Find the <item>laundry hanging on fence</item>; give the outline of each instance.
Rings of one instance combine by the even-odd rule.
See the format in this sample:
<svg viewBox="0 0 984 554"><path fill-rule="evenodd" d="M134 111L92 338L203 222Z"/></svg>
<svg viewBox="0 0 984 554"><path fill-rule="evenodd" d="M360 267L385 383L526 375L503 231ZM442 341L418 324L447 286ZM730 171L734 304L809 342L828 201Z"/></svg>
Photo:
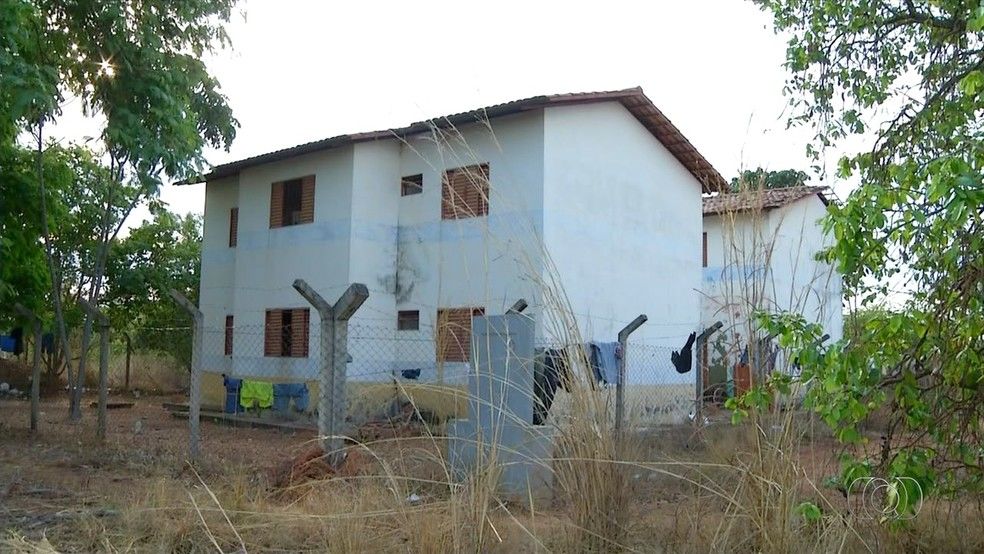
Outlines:
<svg viewBox="0 0 984 554"><path fill-rule="evenodd" d="M415 368L411 369L407 369L401 370L400 374L404 379L411 380L416 380L420 377L421 373L421 368Z"/></svg>
<svg viewBox="0 0 984 554"><path fill-rule="evenodd" d="M609 385L614 385L618 384L619 378L619 361L621 358L621 345L617 342L590 342L591 353L590 360L598 382Z"/></svg>
<svg viewBox="0 0 984 554"><path fill-rule="evenodd" d="M570 382L566 351L562 349L548 349L543 351L542 356L537 356L534 362L534 404L533 425L543 425L551 407L558 388L562 388L566 390Z"/></svg>
<svg viewBox="0 0 984 554"><path fill-rule="evenodd" d="M8 335L0 337L0 349L18 356L24 352L23 332L23 328L18 327L11 330Z"/></svg>
<svg viewBox="0 0 984 554"><path fill-rule="evenodd" d="M697 334L692 332L689 336L683 348L679 352L674 350L671 354L671 361L677 372L681 374L689 372L692 368L692 348Z"/></svg>
<svg viewBox="0 0 984 554"><path fill-rule="evenodd" d="M273 384L273 402L274 410L280 412L284 412L288 411L291 400L293 400L296 411L305 411L309 403L309 391L306 383L283 383L283 384Z"/></svg>
<svg viewBox="0 0 984 554"><path fill-rule="evenodd" d="M47 354L53 354L55 351L55 339L54 334L49 332L42 335L41 346L42 353Z"/></svg>
<svg viewBox="0 0 984 554"><path fill-rule="evenodd" d="M0 351L6 352L13 353L15 348L15 339L8 335L0 335Z"/></svg>
<svg viewBox="0 0 984 554"><path fill-rule="evenodd" d="M244 379L241 384L240 391L240 405L245 408L253 408L254 404L261 408L272 408L274 396L273 389L273 384L268 382L248 380Z"/></svg>

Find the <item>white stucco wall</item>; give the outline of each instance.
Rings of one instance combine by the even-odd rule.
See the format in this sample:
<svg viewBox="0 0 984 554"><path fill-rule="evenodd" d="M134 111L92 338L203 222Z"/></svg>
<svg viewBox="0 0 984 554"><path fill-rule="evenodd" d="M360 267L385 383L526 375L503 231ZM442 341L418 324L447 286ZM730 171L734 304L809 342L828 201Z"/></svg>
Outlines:
<svg viewBox="0 0 984 554"><path fill-rule="evenodd" d="M205 319L205 326L210 329L222 329L225 324L225 316L234 312L234 286L237 249L229 247L229 236L230 210L238 205L238 177L230 177L207 184L206 189L203 223L203 234L199 306ZM219 371L224 369L223 363L220 359L217 367ZM210 336L208 342L215 342L214 336Z"/></svg>
<svg viewBox="0 0 984 554"><path fill-rule="evenodd" d="M614 341L619 330L641 313L650 319L631 338L648 344L679 348L699 323L701 203L699 182L621 104L609 102L579 106L549 108L545 115L545 148L544 235L547 249L586 340ZM693 381L693 372L678 378L683 381ZM629 373L629 381L649 378Z"/></svg>
<svg viewBox="0 0 984 554"><path fill-rule="evenodd" d="M396 294L396 310L420 310L420 332L402 331L396 334L402 352L399 363L423 368L423 379L434 377L438 369L434 362L432 343L438 308L484 307L487 314L501 314L517 299L523 297L533 306L537 305L538 289L534 282L542 267L540 231L542 224L543 126L542 112L495 118L490 125L478 122L438 136L430 133L411 137L401 146L400 176L423 174L423 193L399 198L398 236L399 242ZM483 163L489 163L490 181L489 215L455 220L441 220L441 197L442 175L448 169ZM446 380L453 381L465 372L466 364L447 363L441 369Z"/></svg>
<svg viewBox="0 0 984 554"><path fill-rule="evenodd" d="M697 330L700 319L698 291L700 287L701 186L693 175L618 102L549 108L545 111L544 234L548 261L543 280L560 282L558 295L568 306L553 306L553 312L572 310L582 341L617 341L617 332L641 313L649 318L630 338L626 369L626 409L632 421L664 423L683 422L694 405L696 372L678 373L671 364L670 351L681 348L690 332ZM558 410L571 400L569 395L559 395ZM574 337L546 337L552 342Z"/></svg>
<svg viewBox="0 0 984 554"><path fill-rule="evenodd" d="M715 339L725 334L743 337L749 335L749 318L754 310L771 303L770 295L772 288L764 277L768 272L769 261L775 242L775 231L770 224L768 213L755 215L745 212L708 216L703 218L703 231L707 233L708 249L708 264L703 269L703 286L701 294L702 327L721 321L725 326Z"/></svg>
<svg viewBox="0 0 984 554"><path fill-rule="evenodd" d="M365 284L369 289L369 297L350 322L349 354L353 357L348 369L348 378L352 380L383 380L390 376L394 360L400 359L395 338L396 330L397 227L400 205L400 144L396 139L355 144L354 153L348 282Z"/></svg>
<svg viewBox="0 0 984 554"><path fill-rule="evenodd" d="M744 212L704 217L704 230L708 235L708 264L703 273L702 315L705 326L720 320L726 325L718 338L725 337L719 345L727 350L727 355L733 363L757 325L748 319L756 308L800 313L809 321L821 324L834 342L842 337L842 278L830 265L816 260L815 255L830 244L830 237L825 236L819 223L826 209L817 196L810 196L783 207L762 213Z"/></svg>
<svg viewBox="0 0 984 554"><path fill-rule="evenodd" d="M842 338L842 277L828 264L816 260L816 255L831 244L832 238L824 234L819 222L826 212L826 208L815 195L798 201L770 213L770 224L775 231L777 239L770 269L772 291L770 295L775 310L799 312L808 320L822 325L834 342Z"/></svg>

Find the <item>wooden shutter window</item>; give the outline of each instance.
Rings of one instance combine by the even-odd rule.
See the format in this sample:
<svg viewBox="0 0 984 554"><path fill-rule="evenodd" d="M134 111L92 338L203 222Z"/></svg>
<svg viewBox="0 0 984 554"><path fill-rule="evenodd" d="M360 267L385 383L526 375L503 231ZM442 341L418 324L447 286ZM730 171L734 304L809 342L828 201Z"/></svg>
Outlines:
<svg viewBox="0 0 984 554"><path fill-rule="evenodd" d="M470 348L472 316L484 315L484 308L451 308L449 309L439 309L437 313L438 328L437 339L437 353L438 361L451 362L470 362Z"/></svg>
<svg viewBox="0 0 984 554"><path fill-rule="evenodd" d="M229 237L229 247L236 247L238 242L238 207L235 207L230 210Z"/></svg>
<svg viewBox="0 0 984 554"><path fill-rule="evenodd" d="M284 354L293 357L307 357L309 353L309 333L310 309L296 309L290 310L291 318L291 336L290 353Z"/></svg>
<svg viewBox="0 0 984 554"><path fill-rule="evenodd" d="M315 175L308 176L272 183L271 188L270 219L270 229L299 224L314 222L315 182Z"/></svg>
<svg viewBox="0 0 984 554"><path fill-rule="evenodd" d="M283 218L284 182L276 182L271 185L270 220L270 229L283 227Z"/></svg>
<svg viewBox="0 0 984 554"><path fill-rule="evenodd" d="M315 175L311 175L303 178L302 183L301 209L300 219L299 223L312 223L314 219L315 181Z"/></svg>
<svg viewBox="0 0 984 554"><path fill-rule="evenodd" d="M489 167L488 163L446 170L442 182L442 219L460 219L487 215L489 207Z"/></svg>
<svg viewBox="0 0 984 554"><path fill-rule="evenodd" d="M233 341L234 319L234 315L227 315L225 319L224 353L227 357L233 355Z"/></svg>
<svg viewBox="0 0 984 554"><path fill-rule="evenodd" d="M702 235L702 267L708 267L708 236L705 231Z"/></svg>
<svg viewBox="0 0 984 554"><path fill-rule="evenodd" d="M278 357L282 355L281 347L283 323L282 310L276 309L266 310L265 317L264 342L264 356L271 357Z"/></svg>

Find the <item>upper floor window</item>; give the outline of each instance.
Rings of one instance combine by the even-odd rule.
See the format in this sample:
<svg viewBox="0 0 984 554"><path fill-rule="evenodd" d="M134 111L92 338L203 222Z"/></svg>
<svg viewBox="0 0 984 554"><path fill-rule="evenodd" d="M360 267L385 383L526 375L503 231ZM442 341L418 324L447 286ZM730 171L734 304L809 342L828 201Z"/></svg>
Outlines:
<svg viewBox="0 0 984 554"><path fill-rule="evenodd" d="M489 167L487 163L480 164L447 170L444 174L442 188L442 219L460 219L487 215L489 207Z"/></svg>
<svg viewBox="0 0 984 554"><path fill-rule="evenodd" d="M271 187L270 220L270 228L275 228L313 222L314 214L315 177L311 175L306 177L273 183Z"/></svg>
<svg viewBox="0 0 984 554"><path fill-rule="evenodd" d="M423 174L416 174L414 175L406 176L401 179L401 196L408 196L422 193L423 189Z"/></svg>

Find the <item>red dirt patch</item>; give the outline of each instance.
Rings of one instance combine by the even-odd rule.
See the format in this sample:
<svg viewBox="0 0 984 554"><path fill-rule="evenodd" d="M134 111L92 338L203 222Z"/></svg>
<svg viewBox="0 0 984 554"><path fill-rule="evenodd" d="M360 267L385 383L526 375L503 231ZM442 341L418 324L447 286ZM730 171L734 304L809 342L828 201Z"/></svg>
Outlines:
<svg viewBox="0 0 984 554"><path fill-rule="evenodd" d="M272 486L276 489L286 489L312 481L328 479L335 477L352 477L365 473L369 465L366 457L361 448L355 447L346 449L344 459L338 468L334 468L320 446L314 446L302 452L298 455L279 464L270 470L270 479Z"/></svg>

